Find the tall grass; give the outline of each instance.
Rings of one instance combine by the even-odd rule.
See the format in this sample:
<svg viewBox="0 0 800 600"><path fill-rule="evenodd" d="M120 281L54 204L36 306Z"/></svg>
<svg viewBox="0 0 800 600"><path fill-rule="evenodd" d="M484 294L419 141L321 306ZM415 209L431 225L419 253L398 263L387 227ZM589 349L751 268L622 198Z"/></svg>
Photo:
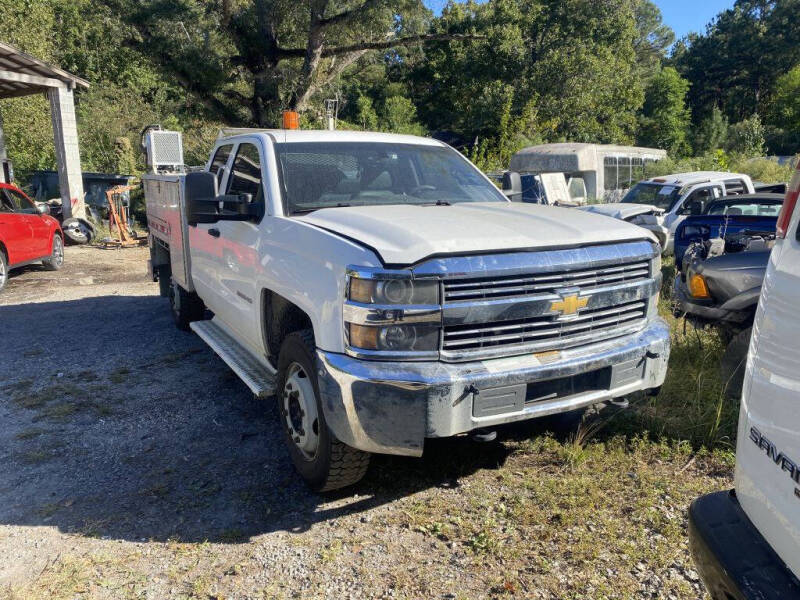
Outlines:
<svg viewBox="0 0 800 600"><path fill-rule="evenodd" d="M663 267L664 282L659 311L671 328L671 352L666 380L657 396L634 399L629 410L613 418L615 422L606 427L607 431L632 433L644 429L657 439L662 437L689 442L695 447L730 449L734 448L739 406L739 398L730 398L726 392L727 382L721 378L720 361L726 345L715 329L699 330L684 320L675 318L672 314L671 288L675 271L673 259L665 259Z"/></svg>

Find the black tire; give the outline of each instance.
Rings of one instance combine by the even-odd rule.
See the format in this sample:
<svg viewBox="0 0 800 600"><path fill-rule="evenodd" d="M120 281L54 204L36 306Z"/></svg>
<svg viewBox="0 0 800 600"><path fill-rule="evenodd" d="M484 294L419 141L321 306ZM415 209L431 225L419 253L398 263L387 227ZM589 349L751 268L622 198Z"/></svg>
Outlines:
<svg viewBox="0 0 800 600"><path fill-rule="evenodd" d="M50 256L42 261L44 268L49 271L57 271L62 268L64 260L64 242L60 235L56 233L53 237L52 247Z"/></svg>
<svg viewBox="0 0 800 600"><path fill-rule="evenodd" d="M277 393L278 409L286 442L294 467L311 489L318 492L330 491L354 484L363 478L368 468L370 454L348 446L337 439L327 426L321 404L316 371L316 356L313 332L309 329L288 334L281 347L278 362L278 378ZM307 376L312 388L316 405L315 433L318 439L314 453L310 456L298 446L290 426L287 408L290 402L287 387L287 375L299 367Z"/></svg>
<svg viewBox="0 0 800 600"><path fill-rule="evenodd" d="M728 398L740 398L742 391L747 355L752 334L752 326L731 337L722 356L720 363L720 376L725 387L725 393Z"/></svg>
<svg viewBox="0 0 800 600"><path fill-rule="evenodd" d="M171 280L171 269L169 265L161 265L163 266L156 267L159 286L160 297L170 297L170 291L172 283Z"/></svg>
<svg viewBox="0 0 800 600"><path fill-rule="evenodd" d="M9 273L8 263L7 259L2 249L0 249L0 291L3 290L8 280L8 271Z"/></svg>
<svg viewBox="0 0 800 600"><path fill-rule="evenodd" d="M88 220L73 217L63 221L62 226L62 230L70 243L79 244L85 244L90 243L94 238L96 233L93 226Z"/></svg>
<svg viewBox="0 0 800 600"><path fill-rule="evenodd" d="M184 289L172 279L169 293L169 297L174 321L176 325L180 330L189 331L191 322L204 319L205 307L201 299L194 292L189 292Z"/></svg>

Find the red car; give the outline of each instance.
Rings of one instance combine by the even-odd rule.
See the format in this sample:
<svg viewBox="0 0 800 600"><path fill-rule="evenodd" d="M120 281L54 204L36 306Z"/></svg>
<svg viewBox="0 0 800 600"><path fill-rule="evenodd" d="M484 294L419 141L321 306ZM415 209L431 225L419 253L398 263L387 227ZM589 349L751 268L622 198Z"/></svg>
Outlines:
<svg viewBox="0 0 800 600"><path fill-rule="evenodd" d="M18 188L12 185L0 183L0 291L4 287L8 279L9 270L35 262L41 261L46 270L59 270L63 264L64 256L64 244L63 233L57 220L48 215L40 213L35 204Z"/></svg>

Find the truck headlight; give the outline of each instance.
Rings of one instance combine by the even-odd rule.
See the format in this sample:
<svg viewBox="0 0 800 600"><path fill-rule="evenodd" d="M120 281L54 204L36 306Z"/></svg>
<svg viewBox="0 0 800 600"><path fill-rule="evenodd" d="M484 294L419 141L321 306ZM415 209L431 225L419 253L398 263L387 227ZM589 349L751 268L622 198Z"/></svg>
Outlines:
<svg viewBox="0 0 800 600"><path fill-rule="evenodd" d="M438 327L397 324L383 326L361 325L349 323L349 346L365 350L397 352L426 351L434 351L438 350L439 332Z"/></svg>
<svg viewBox="0 0 800 600"><path fill-rule="evenodd" d="M442 308L440 302L440 282L435 279L413 279L410 271L376 271L354 268L348 271L347 293L343 311L346 343L349 353L367 358L390 357L394 359L432 359L438 356L442 317Z"/></svg>
<svg viewBox="0 0 800 600"><path fill-rule="evenodd" d="M439 285L437 280L413 280L409 278L397 278L378 280L351 277L348 297L351 301L365 304L402 305L414 304L419 305L430 305L439 303Z"/></svg>

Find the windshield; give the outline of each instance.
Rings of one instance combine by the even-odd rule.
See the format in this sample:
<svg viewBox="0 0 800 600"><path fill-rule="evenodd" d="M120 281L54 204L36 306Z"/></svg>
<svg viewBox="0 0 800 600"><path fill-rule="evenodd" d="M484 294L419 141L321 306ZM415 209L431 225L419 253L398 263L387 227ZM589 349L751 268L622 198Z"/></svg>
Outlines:
<svg viewBox="0 0 800 600"><path fill-rule="evenodd" d="M626 203L634 203L652 205L669 212L680 197L680 189L678 186L644 182L640 182L630 189L621 202Z"/></svg>
<svg viewBox="0 0 800 600"><path fill-rule="evenodd" d="M453 149L437 146L364 142L306 142L276 144L275 148L284 198L286 214L302 213L329 207L401 204L453 204L463 202L507 202L506 197Z"/></svg>

